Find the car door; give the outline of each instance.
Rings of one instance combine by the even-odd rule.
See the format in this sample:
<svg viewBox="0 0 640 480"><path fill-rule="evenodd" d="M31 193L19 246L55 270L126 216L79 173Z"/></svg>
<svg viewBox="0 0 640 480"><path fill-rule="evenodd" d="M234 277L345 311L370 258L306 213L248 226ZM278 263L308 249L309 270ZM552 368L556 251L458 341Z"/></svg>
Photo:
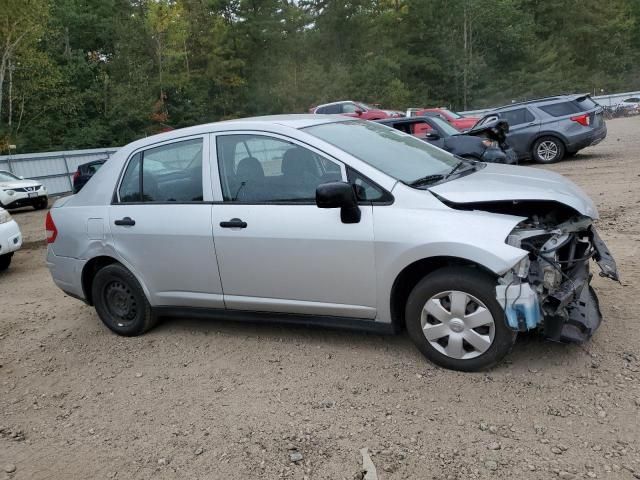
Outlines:
<svg viewBox="0 0 640 480"><path fill-rule="evenodd" d="M533 114L527 107L521 107L510 110L498 112L498 116L508 122L509 126L509 132L507 136L507 142L511 148L515 150L519 158L526 158L530 156L530 149L532 141L540 129L541 122Z"/></svg>
<svg viewBox="0 0 640 480"><path fill-rule="evenodd" d="M213 235L217 253L226 308L237 310L264 311L373 319L376 315L376 289L374 255L372 207L363 205L361 222L353 224L341 223L339 209L320 209L315 204L315 190L319 184L347 179L344 165L286 137L262 132L219 133L211 143L216 146L217 168L212 168L215 195L217 199L212 208Z"/></svg>
<svg viewBox="0 0 640 480"><path fill-rule="evenodd" d="M204 160L209 155L209 135L204 135L166 142L136 152L130 157L110 208L110 227L117 253L128 267L139 276L148 291L150 303L155 306L178 306L224 308L223 298L214 245L211 235L211 204L210 163Z"/></svg>

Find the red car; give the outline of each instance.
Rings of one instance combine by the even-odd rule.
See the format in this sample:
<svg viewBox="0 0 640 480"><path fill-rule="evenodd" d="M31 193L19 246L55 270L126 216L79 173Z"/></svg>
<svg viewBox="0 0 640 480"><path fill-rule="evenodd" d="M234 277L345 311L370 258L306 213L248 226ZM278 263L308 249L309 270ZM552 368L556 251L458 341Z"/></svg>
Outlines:
<svg viewBox="0 0 640 480"><path fill-rule="evenodd" d="M321 105L311 108L309 112L316 114L340 114L359 118L367 120L377 120L387 118L403 117L405 115L401 112L389 110L384 110L373 107L361 102L349 101L340 101Z"/></svg>
<svg viewBox="0 0 640 480"><path fill-rule="evenodd" d="M479 119L478 117L465 117L455 112L453 112L445 108L429 108L427 109L419 110L416 115L419 116L423 116L436 113L441 118L449 123L459 130L464 131L471 129L476 124Z"/></svg>

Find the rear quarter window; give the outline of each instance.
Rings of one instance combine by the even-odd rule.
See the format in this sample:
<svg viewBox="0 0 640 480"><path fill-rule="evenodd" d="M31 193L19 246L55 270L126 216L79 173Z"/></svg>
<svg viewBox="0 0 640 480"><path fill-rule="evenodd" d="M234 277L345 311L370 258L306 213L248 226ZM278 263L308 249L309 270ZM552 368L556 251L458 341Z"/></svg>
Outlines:
<svg viewBox="0 0 640 480"><path fill-rule="evenodd" d="M572 101L565 101L553 104L537 107L550 115L556 117L566 116L591 110L597 106L597 103L593 101L590 97L582 97Z"/></svg>
<svg viewBox="0 0 640 480"><path fill-rule="evenodd" d="M573 114L581 111L577 104L572 102L562 102L554 104L541 106L539 108L550 115L555 117L559 117Z"/></svg>

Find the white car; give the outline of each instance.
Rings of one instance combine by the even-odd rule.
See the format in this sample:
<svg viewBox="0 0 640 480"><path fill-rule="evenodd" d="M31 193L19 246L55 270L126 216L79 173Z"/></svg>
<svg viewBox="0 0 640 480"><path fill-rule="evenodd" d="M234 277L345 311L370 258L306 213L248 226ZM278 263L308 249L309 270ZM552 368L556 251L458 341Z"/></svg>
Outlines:
<svg viewBox="0 0 640 480"><path fill-rule="evenodd" d="M620 102L617 106L619 109L623 109L629 112L636 112L640 111L640 97L632 97L624 100Z"/></svg>
<svg viewBox="0 0 640 480"><path fill-rule="evenodd" d="M20 249L22 245L22 236L19 227L8 212L2 208L0 208L0 271L6 270L9 266L14 252Z"/></svg>
<svg viewBox="0 0 640 480"><path fill-rule="evenodd" d="M47 208L48 204L48 194L45 186L35 180L24 179L6 171L0 170L0 207L7 209L18 208L28 206L32 206L38 210Z"/></svg>

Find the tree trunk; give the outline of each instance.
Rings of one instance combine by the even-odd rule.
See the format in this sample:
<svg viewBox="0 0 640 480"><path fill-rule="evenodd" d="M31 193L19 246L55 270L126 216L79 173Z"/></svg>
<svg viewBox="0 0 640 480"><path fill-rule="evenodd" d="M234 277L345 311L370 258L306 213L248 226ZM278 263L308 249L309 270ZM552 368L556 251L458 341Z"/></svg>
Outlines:
<svg viewBox="0 0 640 480"><path fill-rule="evenodd" d="M0 60L0 124L2 124L2 107L3 103L4 81L5 77L7 68L8 61L10 54L10 48L7 40L7 46Z"/></svg>
<svg viewBox="0 0 640 480"><path fill-rule="evenodd" d="M467 99L468 77L468 60L467 56L468 52L468 11L467 4L466 1L464 5L463 22L463 107L465 111L467 108Z"/></svg>
<svg viewBox="0 0 640 480"><path fill-rule="evenodd" d="M9 79L8 96L8 126L10 132L12 125L12 98L13 76L13 70L14 66L9 59L8 66Z"/></svg>

